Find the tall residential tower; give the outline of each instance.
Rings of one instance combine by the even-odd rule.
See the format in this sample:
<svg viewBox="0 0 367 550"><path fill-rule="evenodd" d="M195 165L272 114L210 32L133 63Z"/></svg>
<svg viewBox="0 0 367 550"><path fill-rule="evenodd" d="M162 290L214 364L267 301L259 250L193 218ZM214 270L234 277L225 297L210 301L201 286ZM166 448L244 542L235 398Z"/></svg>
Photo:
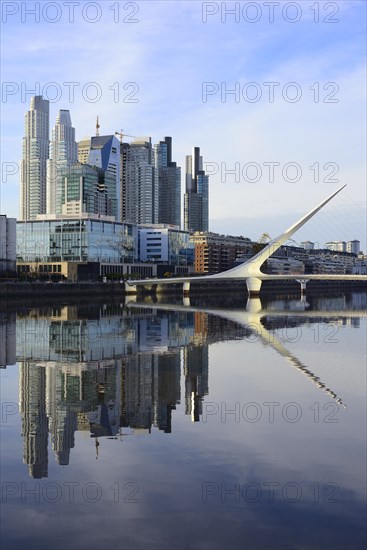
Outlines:
<svg viewBox="0 0 367 550"><path fill-rule="evenodd" d="M155 158L155 166L157 171L158 181L159 208L158 213L158 223L181 226L181 168L176 166L176 162L172 162L172 137L165 137L164 141L160 141L154 148Z"/></svg>
<svg viewBox="0 0 367 550"><path fill-rule="evenodd" d="M47 161L47 214L55 214L57 198L61 195L62 185L61 171L66 169L77 162L78 158L78 154L77 145L75 141L75 130L72 126L72 124L69 110L60 110L56 119L56 123L52 133L52 138L50 150L50 154L51 158Z"/></svg>
<svg viewBox="0 0 367 550"><path fill-rule="evenodd" d="M46 213L46 182L47 160L49 157L49 101L42 98L42 96L35 96L31 98L30 109L25 115L25 132L23 140L21 168L20 203L20 220L30 220L35 219L37 215Z"/></svg>
<svg viewBox="0 0 367 550"><path fill-rule="evenodd" d="M122 211L123 221L139 224L150 224L158 222L158 180L157 171L154 164L154 158L150 136L149 137L136 138L132 143L121 143L121 189Z"/></svg>
<svg viewBox="0 0 367 550"><path fill-rule="evenodd" d="M185 230L194 231L209 231L209 191L208 189L209 177L203 169L203 161L199 147L194 147L191 155L186 156L186 191L184 197L184 226Z"/></svg>

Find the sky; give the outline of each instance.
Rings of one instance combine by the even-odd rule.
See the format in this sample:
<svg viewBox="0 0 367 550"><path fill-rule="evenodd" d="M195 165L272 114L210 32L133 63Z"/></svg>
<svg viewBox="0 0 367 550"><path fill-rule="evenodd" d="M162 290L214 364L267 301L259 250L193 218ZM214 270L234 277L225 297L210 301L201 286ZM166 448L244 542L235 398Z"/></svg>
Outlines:
<svg viewBox="0 0 367 550"><path fill-rule="evenodd" d="M54 125L58 109L69 109L78 140L94 134L97 114L100 122L100 135L108 135L121 130L133 136L151 136L154 144L168 135L173 137L173 158L182 168L182 193L184 184L184 159L194 146L199 146L210 181L209 188L209 224L212 231L257 239L265 232L274 238L332 192L346 183L347 187L293 237L296 243L308 239L322 246L326 241L358 239L366 252L366 4L365 0L328 2L303 0L296 2L217 2L154 0L136 2L107 0L97 1L1 1L1 25L2 83L1 112L1 155L2 173L0 193L0 214L19 217L19 163L24 132L24 114L28 109L31 96L39 94L50 100L50 130Z"/></svg>

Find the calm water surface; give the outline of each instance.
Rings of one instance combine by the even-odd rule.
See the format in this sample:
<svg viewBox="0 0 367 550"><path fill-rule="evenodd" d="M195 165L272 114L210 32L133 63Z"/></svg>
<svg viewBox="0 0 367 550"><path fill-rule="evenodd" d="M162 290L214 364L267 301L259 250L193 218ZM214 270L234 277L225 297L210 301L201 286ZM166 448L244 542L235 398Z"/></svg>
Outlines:
<svg viewBox="0 0 367 550"><path fill-rule="evenodd" d="M1 430L1 546L5 549L32 550L110 548L134 550L196 549L211 550L270 549L361 549L366 547L366 340L367 294L355 292L327 297L313 296L242 301L238 298L174 300L162 304L148 299L142 303L21 307L0 312L1 363L8 366L1 370L2 415Z"/></svg>

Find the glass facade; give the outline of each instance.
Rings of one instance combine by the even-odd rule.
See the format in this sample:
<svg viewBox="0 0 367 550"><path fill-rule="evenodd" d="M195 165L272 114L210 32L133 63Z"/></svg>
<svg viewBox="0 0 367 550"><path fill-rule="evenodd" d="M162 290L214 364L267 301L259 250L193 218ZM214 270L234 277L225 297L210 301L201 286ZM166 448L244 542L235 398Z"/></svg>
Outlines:
<svg viewBox="0 0 367 550"><path fill-rule="evenodd" d="M25 129L22 148L22 154L20 184L20 219L24 220L35 219L38 214L42 214L46 212L46 190L47 160L49 156L49 101L42 98L42 96L34 96L31 100L29 111L25 115Z"/></svg>
<svg viewBox="0 0 367 550"><path fill-rule="evenodd" d="M61 169L58 174L58 179L59 183L56 198L56 214L71 215L79 215L83 213L92 214L98 214L117 217L117 207L116 184L114 175L97 167L93 167L88 165L75 164L69 167Z"/></svg>
<svg viewBox="0 0 367 550"><path fill-rule="evenodd" d="M188 232L168 227L160 226L162 227L139 228L139 260L159 263L167 263L171 265L182 266L188 266L193 265L194 250L194 246L190 241L190 236Z"/></svg>
<svg viewBox="0 0 367 550"><path fill-rule="evenodd" d="M17 223L17 262L59 262L63 261L82 262L131 263L135 258L136 227L131 224L101 220L83 219L67 219L63 220L47 220Z"/></svg>

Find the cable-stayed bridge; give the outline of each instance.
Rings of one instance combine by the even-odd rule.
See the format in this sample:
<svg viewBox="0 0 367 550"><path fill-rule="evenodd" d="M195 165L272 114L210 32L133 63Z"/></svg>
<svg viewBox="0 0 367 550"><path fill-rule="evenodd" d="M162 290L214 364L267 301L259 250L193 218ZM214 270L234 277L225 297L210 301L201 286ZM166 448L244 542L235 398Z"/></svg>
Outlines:
<svg viewBox="0 0 367 550"><path fill-rule="evenodd" d="M231 280L236 281L245 281L249 295L252 296L259 294L263 280L295 280L300 282L302 291L306 289L306 283L310 280L314 280L341 281L345 280L354 281L367 281L367 275L323 274L298 274L294 275L290 274L279 274L274 275L263 273L261 267L267 259L287 241L291 238L293 234L307 222L341 191L347 185L344 185L333 193L276 238L272 240L256 255L235 267L220 273L212 275L206 275L194 277L178 277L172 278L136 280L130 280L125 283L125 289L128 294L136 294L138 286L157 285L163 285L183 283L183 289L184 295L188 295L190 290L190 284L193 282L210 282L227 281Z"/></svg>

